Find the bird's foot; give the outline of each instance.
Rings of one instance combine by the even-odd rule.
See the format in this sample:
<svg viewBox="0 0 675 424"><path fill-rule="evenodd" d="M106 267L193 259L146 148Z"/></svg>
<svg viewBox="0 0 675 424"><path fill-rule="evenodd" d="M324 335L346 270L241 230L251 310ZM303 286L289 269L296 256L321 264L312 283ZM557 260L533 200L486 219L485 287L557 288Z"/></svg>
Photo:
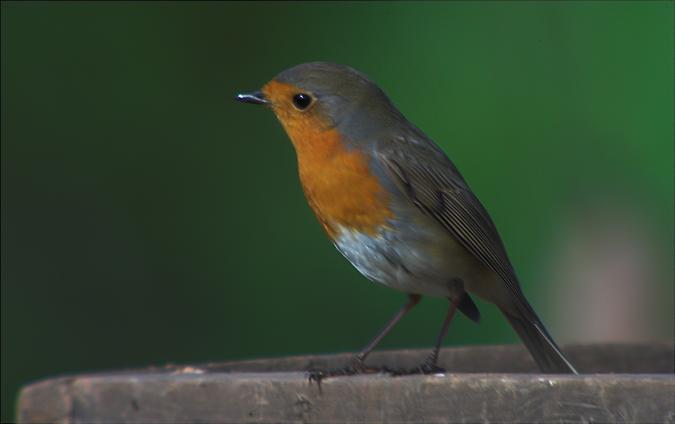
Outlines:
<svg viewBox="0 0 675 424"><path fill-rule="evenodd" d="M421 364L417 366L411 368L407 368L395 366L391 367L383 367L386 368L382 371L394 376L414 375L421 374L431 374L444 373L446 370L436 365L436 361L429 358Z"/></svg>
<svg viewBox="0 0 675 424"><path fill-rule="evenodd" d="M389 373L389 367L384 366L378 367L374 367L366 366L360 358L356 358L348 365L324 371L320 370L309 370L307 374L309 382L316 381L321 393L321 382L326 379L331 377L346 376L360 374Z"/></svg>

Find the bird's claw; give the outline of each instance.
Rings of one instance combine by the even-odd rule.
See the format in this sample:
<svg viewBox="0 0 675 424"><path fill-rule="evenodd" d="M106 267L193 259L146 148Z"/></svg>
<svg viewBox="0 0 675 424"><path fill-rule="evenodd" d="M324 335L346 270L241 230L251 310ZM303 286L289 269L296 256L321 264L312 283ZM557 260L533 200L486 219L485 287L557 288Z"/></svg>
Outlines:
<svg viewBox="0 0 675 424"><path fill-rule="evenodd" d="M325 371L319 370L309 370L307 373L309 383L316 381L320 392L322 394L321 383L324 379L332 377L353 375L358 374L387 374L396 376L444 373L446 370L436 365L435 360L429 358L420 365L410 368L406 368L395 366L387 366L373 367L365 366L361 361L353 361L351 364Z"/></svg>
<svg viewBox="0 0 675 424"><path fill-rule="evenodd" d="M307 373L309 383L316 381L321 394L321 383L324 379L332 377L345 376L360 374L365 374L376 373L380 374L389 372L389 367L369 367L359 362L353 362L351 365L347 365L329 370L325 371L319 370L309 370Z"/></svg>
<svg viewBox="0 0 675 424"><path fill-rule="evenodd" d="M390 367L385 367L384 373L385 372L393 376L415 375L420 374L431 374L444 373L446 370L429 361L426 361L421 364L417 366L410 368L396 367L398 366Z"/></svg>

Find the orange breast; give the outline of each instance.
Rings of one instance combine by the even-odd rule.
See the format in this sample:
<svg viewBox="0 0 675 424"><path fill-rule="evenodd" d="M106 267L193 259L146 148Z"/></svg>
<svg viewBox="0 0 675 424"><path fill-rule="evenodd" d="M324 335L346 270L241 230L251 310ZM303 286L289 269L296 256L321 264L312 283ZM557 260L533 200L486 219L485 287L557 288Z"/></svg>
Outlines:
<svg viewBox="0 0 675 424"><path fill-rule="evenodd" d="M338 226L374 235L377 228L386 225L386 219L394 217L388 207L390 200L389 194L383 190L375 176L370 173L366 155L357 150L347 152L336 130L328 130L312 141L332 147L326 154L320 154L298 151L299 174L303 189L310 205L327 235L332 239L338 234Z"/></svg>
<svg viewBox="0 0 675 424"><path fill-rule="evenodd" d="M327 235L333 240L339 232L339 226L374 235L379 227L387 225L386 219L394 217L389 209L390 195L382 189L377 179L370 171L367 156L357 149L348 152L340 134L329 119L322 117L316 107L300 113L291 105L290 100L299 90L294 86L272 80L263 90L266 96L274 102L273 109L284 127L294 146L297 153L300 179L306 198Z"/></svg>

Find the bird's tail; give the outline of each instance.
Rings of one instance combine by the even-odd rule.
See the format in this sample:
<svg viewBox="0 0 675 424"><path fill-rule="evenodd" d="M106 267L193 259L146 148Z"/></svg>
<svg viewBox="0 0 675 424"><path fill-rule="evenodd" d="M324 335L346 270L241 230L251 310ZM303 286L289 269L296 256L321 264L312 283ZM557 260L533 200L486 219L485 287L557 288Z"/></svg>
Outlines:
<svg viewBox="0 0 675 424"><path fill-rule="evenodd" d="M528 319L524 316L520 317L515 316L500 308L502 312L521 340L537 364L544 373L570 373L577 374L576 370L564 356L533 310L530 308L532 319Z"/></svg>

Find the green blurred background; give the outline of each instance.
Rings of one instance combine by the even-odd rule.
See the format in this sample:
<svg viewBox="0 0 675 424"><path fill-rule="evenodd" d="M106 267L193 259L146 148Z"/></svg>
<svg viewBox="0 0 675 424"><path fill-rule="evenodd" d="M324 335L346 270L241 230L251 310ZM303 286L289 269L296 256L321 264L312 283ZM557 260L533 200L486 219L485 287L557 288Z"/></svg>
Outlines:
<svg viewBox="0 0 675 424"><path fill-rule="evenodd" d="M329 244L306 203L299 184L293 148L271 111L232 101L236 93L258 89L280 71L303 62L325 60L354 66L374 79L409 118L449 154L491 214L503 238L529 299L559 343L673 339L673 2L376 3L2 3L2 421L13 420L13 403L20 385L53 375L130 367L359 350L406 300L403 294L368 282ZM427 347L434 344L448 301L428 298L383 341L379 348ZM478 327L462 316L454 320L445 345L517 343L516 335L493 306L477 301L484 320Z"/></svg>

